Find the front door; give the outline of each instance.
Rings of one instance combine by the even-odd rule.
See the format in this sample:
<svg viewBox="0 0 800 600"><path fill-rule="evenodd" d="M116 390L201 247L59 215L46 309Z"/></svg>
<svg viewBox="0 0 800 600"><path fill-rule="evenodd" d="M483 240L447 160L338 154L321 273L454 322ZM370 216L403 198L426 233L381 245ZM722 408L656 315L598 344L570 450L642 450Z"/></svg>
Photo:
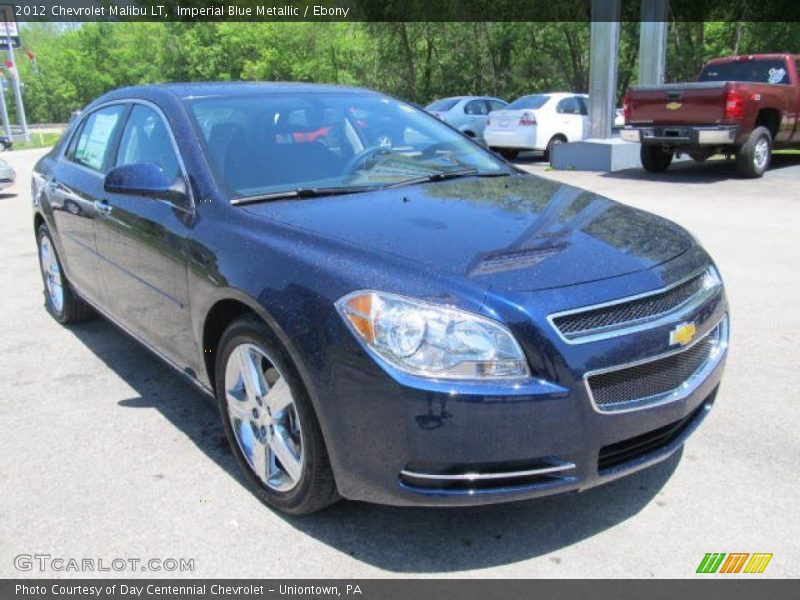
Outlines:
<svg viewBox="0 0 800 600"><path fill-rule="evenodd" d="M184 206L172 202L135 195L106 193L103 199L106 209L96 224L97 249L103 260L103 272L110 311L125 326L161 351L168 358L180 366L193 362L195 353L188 302L186 238L193 224L194 214L190 201ZM157 164L170 179L184 176L168 125L159 111L149 105L135 103L126 121L113 166L150 162Z"/></svg>

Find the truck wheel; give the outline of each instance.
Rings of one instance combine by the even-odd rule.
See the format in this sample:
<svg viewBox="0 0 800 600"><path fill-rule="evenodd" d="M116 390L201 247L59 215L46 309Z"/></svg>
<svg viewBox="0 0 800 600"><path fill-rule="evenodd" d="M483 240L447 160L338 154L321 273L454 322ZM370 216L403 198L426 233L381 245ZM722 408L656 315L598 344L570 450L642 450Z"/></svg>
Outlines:
<svg viewBox="0 0 800 600"><path fill-rule="evenodd" d="M755 178L761 177L769 167L771 159L772 143L771 135L768 129L762 126L754 129L751 133L747 141L739 150L736 157L736 165L738 173L744 177Z"/></svg>
<svg viewBox="0 0 800 600"><path fill-rule="evenodd" d="M673 153L664 149L657 145L643 145L641 147L641 151L640 155L642 164L645 170L649 172L663 172L668 168L672 161L673 157Z"/></svg>

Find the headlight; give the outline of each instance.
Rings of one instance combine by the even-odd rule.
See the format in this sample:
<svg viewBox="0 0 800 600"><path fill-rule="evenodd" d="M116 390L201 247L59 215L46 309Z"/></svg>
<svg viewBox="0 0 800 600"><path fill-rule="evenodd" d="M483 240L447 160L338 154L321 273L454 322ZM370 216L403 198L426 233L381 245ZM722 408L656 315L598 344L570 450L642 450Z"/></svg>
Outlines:
<svg viewBox="0 0 800 600"><path fill-rule="evenodd" d="M523 352L511 333L501 324L478 315L391 294L365 291L351 293L336 302L337 309L353 331L377 358L404 372L430 378L472 380L525 378L530 375Z"/></svg>

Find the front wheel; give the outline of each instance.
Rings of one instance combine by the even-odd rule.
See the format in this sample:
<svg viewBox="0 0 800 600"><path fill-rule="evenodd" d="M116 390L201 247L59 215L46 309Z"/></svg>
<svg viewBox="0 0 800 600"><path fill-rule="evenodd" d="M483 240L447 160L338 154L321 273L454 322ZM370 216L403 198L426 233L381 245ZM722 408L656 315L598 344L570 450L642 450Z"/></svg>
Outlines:
<svg viewBox="0 0 800 600"><path fill-rule="evenodd" d="M663 172L669 167L673 159L673 153L657 145L646 145L642 144L640 155L642 164L645 170L649 172Z"/></svg>
<svg viewBox="0 0 800 600"><path fill-rule="evenodd" d="M41 225L37 232L37 241L41 275L44 285L45 307L52 317L62 324L66 325L88 319L94 316L94 312L90 306L72 290L63 272L62 266L49 231L46 225Z"/></svg>
<svg viewBox="0 0 800 600"><path fill-rule="evenodd" d="M736 157L736 167L740 175L750 178L757 178L763 176L764 172L768 169L771 161L772 143L772 138L769 130L765 127L757 127L751 133L747 141L739 150Z"/></svg>
<svg viewBox="0 0 800 600"><path fill-rule="evenodd" d="M338 498L331 468L319 424L310 401L290 359L263 322L254 317L245 317L234 322L224 333L219 343L215 371L216 391L226 437L237 461L260 500L283 512L298 515L309 514L323 508Z"/></svg>

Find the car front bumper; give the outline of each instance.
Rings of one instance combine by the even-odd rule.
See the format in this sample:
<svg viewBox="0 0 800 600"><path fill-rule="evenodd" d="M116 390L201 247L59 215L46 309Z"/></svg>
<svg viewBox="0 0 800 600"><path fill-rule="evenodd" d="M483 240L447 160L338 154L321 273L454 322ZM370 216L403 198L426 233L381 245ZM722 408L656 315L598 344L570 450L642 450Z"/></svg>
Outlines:
<svg viewBox="0 0 800 600"><path fill-rule="evenodd" d="M328 448L340 494L346 498L395 505L453 506L494 503L587 489L652 465L672 455L703 420L714 403L724 368L727 344L727 303L722 289L714 298L680 317L697 324L697 341L724 324L724 342L718 355L696 380L666 401L628 411L602 412L594 403L585 379L600 366L619 366L660 357L669 348L666 342L675 323L665 323L621 337L576 345L559 338L545 318L515 332L531 361L534 374L550 363L548 376L523 382L491 385L427 380L384 370L368 356L336 315L332 316L323 340L296 340L300 345L326 347L328 356L315 355L316 367L310 386ZM564 299L558 290L535 294L537 311L551 302L554 308ZM596 282L587 286L590 296L601 289L608 295L608 284ZM547 339L537 338L537 332L546 332Z"/></svg>

